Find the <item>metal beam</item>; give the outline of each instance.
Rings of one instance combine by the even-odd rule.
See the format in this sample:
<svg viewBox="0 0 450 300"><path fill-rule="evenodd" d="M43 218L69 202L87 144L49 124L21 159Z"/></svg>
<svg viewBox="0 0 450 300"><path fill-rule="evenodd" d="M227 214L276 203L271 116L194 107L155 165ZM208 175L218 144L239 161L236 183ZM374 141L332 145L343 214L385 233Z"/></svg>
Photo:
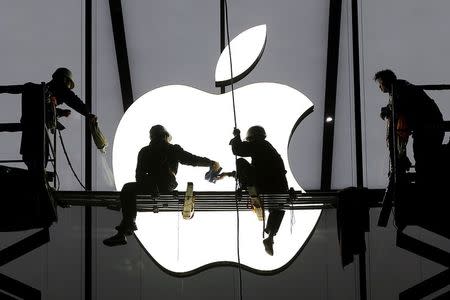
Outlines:
<svg viewBox="0 0 450 300"><path fill-rule="evenodd" d="M130 72L125 33L121 0L109 0L110 11L114 40L117 64L118 68L121 90L124 112L132 105L134 99L133 95Z"/></svg>
<svg viewBox="0 0 450 300"><path fill-rule="evenodd" d="M353 54L354 96L354 106L355 128L355 141L356 163L357 183L357 187L362 188L363 186L363 175L362 152L361 108L360 80L359 46L359 30L358 25L359 21L358 10L358 0L352 0L352 30Z"/></svg>
<svg viewBox="0 0 450 300"><path fill-rule="evenodd" d="M5 132L3 131L10 132L15 132L22 131L22 127L21 123L4 123L0 124L0 132Z"/></svg>
<svg viewBox="0 0 450 300"><path fill-rule="evenodd" d="M450 90L450 85L448 84L438 84L436 85L416 85L419 87L425 90Z"/></svg>
<svg viewBox="0 0 450 300"><path fill-rule="evenodd" d="M397 246L417 255L428 259L429 260L447 267L448 269L450 266L450 253L446 251L441 249L409 236L402 232L398 230L397 235L396 244Z"/></svg>
<svg viewBox="0 0 450 300"><path fill-rule="evenodd" d="M442 265L446 267L447 269L407 289L399 294L399 299L421 299L427 297L435 292L444 288L450 284L450 253L447 251L436 247L414 238L404 233L400 230L397 230L397 234L396 245L399 247L417 255ZM447 223L442 219L442 225L436 227L429 224L425 226L418 225L423 228L442 236L448 237L448 230ZM439 297L433 299L437 299L444 295L445 293ZM443 299L448 299L444 297Z"/></svg>
<svg viewBox="0 0 450 300"><path fill-rule="evenodd" d="M363 174L362 151L361 109L360 88L360 74L359 51L359 27L358 4L358 0L352 0L352 46L353 61L354 89L354 107L355 129L355 145L356 163L357 185L358 189L363 187ZM366 253L364 252L358 255L360 295L360 300L366 300L367 296Z"/></svg>
<svg viewBox="0 0 450 300"><path fill-rule="evenodd" d="M0 251L0 266L3 266L49 242L50 239L48 227L39 231ZM41 292L38 290L19 281L2 274L0 274L0 299L18 299L16 297L19 297L23 299L41 299ZM9 295L16 296L12 297Z"/></svg>
<svg viewBox="0 0 450 300"><path fill-rule="evenodd" d="M329 13L328 40L326 77L325 98L323 126L322 164L321 181L321 190L328 191L331 187L332 164L333 152L334 126L335 118L336 93L337 87L338 65L339 53L340 31L341 16L342 0L330 0ZM332 121L326 121L330 116Z"/></svg>
<svg viewBox="0 0 450 300"><path fill-rule="evenodd" d="M446 300L450 299L450 290L440 295L433 299L436 300Z"/></svg>
<svg viewBox="0 0 450 300"><path fill-rule="evenodd" d="M7 294L3 293L0 290L0 299L7 300L16 300L18 299Z"/></svg>
<svg viewBox="0 0 450 300"><path fill-rule="evenodd" d="M399 294L399 300L417 300L422 299L446 287L450 284L450 269L445 270L439 273L404 291Z"/></svg>
<svg viewBox="0 0 450 300"><path fill-rule="evenodd" d="M0 251L0 266L3 266L12 261L24 255L45 244L49 242L50 239L49 234L49 229L45 228L38 232L33 234L6 248Z"/></svg>
<svg viewBox="0 0 450 300"><path fill-rule="evenodd" d="M289 193L273 194L261 194L260 198L267 202L266 208L270 207L288 209L286 210L309 209L335 208L338 196L338 191L323 192L317 191L309 191L305 193L298 191L290 191ZM55 194L61 205L82 206L105 207L118 210L120 209L119 192L100 191L90 192L66 191L60 191ZM239 209L250 209L249 202L249 197L247 193L242 193L238 195L233 191L204 192L195 192L196 202L196 208L206 211L225 211L236 210L236 196L239 200L238 203ZM176 211L180 209L180 203L183 203L185 196L184 192L173 191L173 193L156 195L137 195L137 203L138 209L157 212L172 211ZM364 200L368 201L369 207L379 207L384 190L373 189L368 191L368 197Z"/></svg>
<svg viewBox="0 0 450 300"><path fill-rule="evenodd" d="M0 299L6 299L4 300L13 299L18 299L15 297L19 297L21 299L25 299L36 300L41 299L41 292L38 290L25 284L7 276L0 273L0 290L5 292L9 294L7 294L0 292ZM16 296L12 298L10 295Z"/></svg>
<svg viewBox="0 0 450 300"><path fill-rule="evenodd" d="M92 0L86 0L85 3L85 101L88 111L92 112L92 5ZM88 300L92 299L92 207L85 207L85 271L84 269L85 274L84 278L85 280L85 300ZM92 190L92 143L89 122L88 118L86 118L85 123L85 187L88 191Z"/></svg>

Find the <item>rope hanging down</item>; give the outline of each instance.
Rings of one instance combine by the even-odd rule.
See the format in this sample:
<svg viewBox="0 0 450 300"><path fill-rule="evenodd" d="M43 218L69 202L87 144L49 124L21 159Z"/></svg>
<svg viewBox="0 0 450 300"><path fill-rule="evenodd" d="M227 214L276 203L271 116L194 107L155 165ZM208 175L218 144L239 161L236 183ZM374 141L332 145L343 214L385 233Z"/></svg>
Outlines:
<svg viewBox="0 0 450 300"><path fill-rule="evenodd" d="M82 188L86 191L87 191L86 187L83 184L77 175L77 174L74 169L69 158L64 142L60 131L61 130L57 130L59 135L59 137L63 151L64 153L69 166L74 176Z"/></svg>
<svg viewBox="0 0 450 300"><path fill-rule="evenodd" d="M227 41L229 53L230 70L231 80L231 90L233 109L234 123L234 127L237 128L237 123L236 110L234 92L234 80L233 69L232 58L230 41L228 11L228 7L227 0L224 0L225 8L224 6L225 15L226 29L227 37Z"/></svg>
<svg viewBox="0 0 450 300"><path fill-rule="evenodd" d="M237 124L236 109L234 93L234 80L232 58L231 51L230 36L229 29L228 6L227 0L224 0L224 7L226 27L227 39L228 48L229 52L230 72L231 78L231 91L233 108L234 124L234 128L237 129ZM240 230L239 209L237 193L238 183L237 179L238 177L238 171L236 168L235 183L235 201L237 218L236 223L237 221L237 257L238 261L239 281L239 295L241 300L243 299L242 278L242 271L240 257ZM235 156L235 160L237 163L237 156Z"/></svg>

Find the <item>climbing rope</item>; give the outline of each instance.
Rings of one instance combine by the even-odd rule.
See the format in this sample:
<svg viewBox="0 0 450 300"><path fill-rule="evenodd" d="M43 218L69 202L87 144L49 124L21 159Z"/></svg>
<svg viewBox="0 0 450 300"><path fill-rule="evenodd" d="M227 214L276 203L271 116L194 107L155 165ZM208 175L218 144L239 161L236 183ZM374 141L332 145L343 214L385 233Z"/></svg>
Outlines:
<svg viewBox="0 0 450 300"><path fill-rule="evenodd" d="M230 39L229 21L228 14L228 5L227 0L224 0L224 6L225 18L226 26L227 40L228 47L230 68L231 84L231 91L233 112L234 122L234 128L237 129L237 124L236 109L234 91L234 80L232 59ZM239 295L241 300L243 299L242 294L243 294L242 283L242 270L240 258L240 228L239 209L237 193L238 187L238 171L236 167L235 186L235 199L237 222L237 258L238 262L239 282ZM237 156L235 156L235 161L237 161Z"/></svg>

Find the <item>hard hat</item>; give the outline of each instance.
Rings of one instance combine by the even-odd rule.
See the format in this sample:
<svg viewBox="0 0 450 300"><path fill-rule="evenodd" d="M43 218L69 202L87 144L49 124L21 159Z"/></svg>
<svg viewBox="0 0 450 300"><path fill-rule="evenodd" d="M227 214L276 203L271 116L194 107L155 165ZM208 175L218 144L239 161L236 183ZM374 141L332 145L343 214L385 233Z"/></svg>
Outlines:
<svg viewBox="0 0 450 300"><path fill-rule="evenodd" d="M164 126L158 124L151 127L150 132L150 138L152 139L157 138L155 139L162 138L167 138L167 141L170 142L172 138L170 134L165 128Z"/></svg>
<svg viewBox="0 0 450 300"><path fill-rule="evenodd" d="M56 80L65 79L68 81L69 85L69 89L73 89L75 85L73 80L72 77L72 72L68 69L63 67L60 67L52 74L52 78Z"/></svg>
<svg viewBox="0 0 450 300"><path fill-rule="evenodd" d="M250 141L251 140L264 140L266 137L266 133L263 127L261 126L256 125L249 128L247 132L246 140Z"/></svg>

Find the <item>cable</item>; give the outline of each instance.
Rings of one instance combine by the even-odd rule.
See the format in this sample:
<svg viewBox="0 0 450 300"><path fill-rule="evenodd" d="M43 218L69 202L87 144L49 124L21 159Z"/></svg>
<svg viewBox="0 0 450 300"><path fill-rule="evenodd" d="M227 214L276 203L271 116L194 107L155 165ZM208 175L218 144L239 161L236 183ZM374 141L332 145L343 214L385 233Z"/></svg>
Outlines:
<svg viewBox="0 0 450 300"><path fill-rule="evenodd" d="M227 0L224 0L225 8L225 18L226 26L227 38L229 54L231 82L231 91L233 107L234 119L234 123L236 129L237 127L236 108L235 104L234 91L234 80L233 71L232 58L231 51L230 38L229 31L228 12L228 7Z"/></svg>
<svg viewBox="0 0 450 300"><path fill-rule="evenodd" d="M240 298L241 300L243 299L242 294L243 294L242 287L242 269L240 259L240 225L239 210L237 193L235 193L235 201L237 217L237 254L238 262L239 282L239 292ZM238 183L236 178L235 190L237 190Z"/></svg>
<svg viewBox="0 0 450 300"><path fill-rule="evenodd" d="M48 130L46 130L46 136L48 140L48 144L50 149L50 153L52 154L51 158L52 158L50 161L53 167L55 178L54 176L55 183L55 187L58 192L60 188L60 181L59 176L57 172L56 165L56 143L54 148L51 142L49 137Z"/></svg>
<svg viewBox="0 0 450 300"><path fill-rule="evenodd" d="M50 153L46 154L47 160L49 155L51 152L51 159L50 161L53 167L54 175L54 189L59 191L60 187L60 181L56 166L56 133L52 130L56 130L57 124L57 115L55 103L52 100L51 94L49 94L48 87L46 84L44 88L44 93L45 97L44 102L48 99L50 106L52 114L52 122L51 127L52 127L51 131L53 134L53 145L52 145L50 137L48 125L45 120L45 127L44 131L45 137L44 136L45 141L43 142L48 145L50 149ZM50 188L50 184L48 183L46 171L44 167L44 172L46 185ZM48 109L44 104L45 110Z"/></svg>
<svg viewBox="0 0 450 300"><path fill-rule="evenodd" d="M233 109L234 123L234 127L237 128L237 122L235 101L234 94L234 83L232 59L231 50L230 39L229 26L228 9L228 5L227 0L224 0L224 7L226 27L227 37L227 41L229 53L230 70L231 80L231 90ZM237 217L237 255L238 261L239 283L239 295L241 300L243 299L242 294L243 294L242 281L242 269L240 259L240 228L239 209L237 193L238 183L238 171L236 167L235 186L235 201ZM237 161L237 156L235 156L235 160Z"/></svg>
<svg viewBox="0 0 450 300"><path fill-rule="evenodd" d="M58 130L58 132L61 143L62 148L66 158L69 166L73 174L80 185L85 191L87 191L86 187L83 184L77 175L72 165L66 150L65 145L63 141L62 136L60 130Z"/></svg>

